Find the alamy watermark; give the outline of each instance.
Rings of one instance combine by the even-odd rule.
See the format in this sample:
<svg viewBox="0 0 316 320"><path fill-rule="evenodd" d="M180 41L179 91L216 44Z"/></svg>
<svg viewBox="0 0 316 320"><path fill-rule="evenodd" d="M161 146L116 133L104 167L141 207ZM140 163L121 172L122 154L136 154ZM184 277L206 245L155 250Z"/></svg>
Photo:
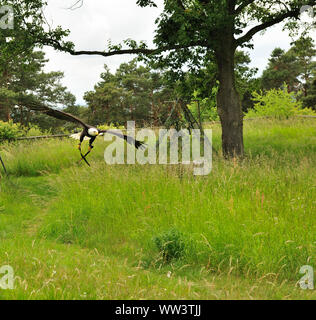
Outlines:
<svg viewBox="0 0 316 320"><path fill-rule="evenodd" d="M14 289L14 271L12 267L8 265L3 265L5 266L0 267L0 289L6 290L9 289Z"/></svg>
<svg viewBox="0 0 316 320"><path fill-rule="evenodd" d="M158 138L155 131L151 129L142 129L135 133L135 122L130 120L127 124L127 136L133 139L146 141L146 148L138 148L135 155L135 150L132 144L127 144L127 153L125 156L125 149L124 140L114 136L114 142L113 135L105 134L104 140L113 142L107 147L104 154L104 158L107 164L135 164L136 162L140 164L169 164L173 165L178 164L188 165L193 164L193 175L208 175L212 169L212 129L205 129L202 134L199 129L194 129L190 132L186 129L178 131L174 129L160 129L158 132ZM110 130L115 132L119 135L123 134L121 130Z"/></svg>
<svg viewBox="0 0 316 320"><path fill-rule="evenodd" d="M0 29L14 29L14 11L12 6L6 5L4 6L0 6Z"/></svg>
<svg viewBox="0 0 316 320"><path fill-rule="evenodd" d="M313 21L314 15L314 10L312 6L308 5L305 5L301 7L300 12L300 20L303 22L309 23Z"/></svg>
<svg viewBox="0 0 316 320"><path fill-rule="evenodd" d="M314 290L314 271L313 267L308 265L305 265L300 268L300 274L304 274L304 276L299 280L299 284L301 289L305 290L309 289L310 290Z"/></svg>

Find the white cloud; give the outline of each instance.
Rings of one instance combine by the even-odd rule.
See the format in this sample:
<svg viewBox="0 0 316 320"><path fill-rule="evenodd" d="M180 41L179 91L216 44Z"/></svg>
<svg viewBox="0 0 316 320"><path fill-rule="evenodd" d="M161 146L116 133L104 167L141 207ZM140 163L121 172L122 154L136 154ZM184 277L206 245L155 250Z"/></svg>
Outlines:
<svg viewBox="0 0 316 320"><path fill-rule="evenodd" d="M75 10L66 10L77 0L49 0L45 15L49 23L53 26L61 25L65 29L70 29L71 33L68 39L74 42L76 46L76 50L104 50L110 38L113 44L117 44L128 38L132 38L139 41L144 39L150 46L153 37L154 25L154 20L158 17L160 10L156 8L141 8L136 6L135 1L127 0L120 0L104 1L96 0L84 1L84 5L80 8ZM46 71L59 70L65 72L65 78L63 82L76 96L78 103L84 103L83 98L84 91L92 90L94 85L100 80L99 76L103 69L104 64L108 65L113 73L121 63L130 60L133 56L117 56L106 58L99 56L72 56L68 54L57 52L49 48L45 48L49 62L46 67Z"/></svg>
<svg viewBox="0 0 316 320"><path fill-rule="evenodd" d="M124 39L131 38L138 41L144 40L151 46L155 27L154 21L159 15L161 9L157 8L139 8L134 0L84 0L84 4L81 8L74 10L67 10L77 0L49 0L45 14L48 21L53 26L59 25L72 31L68 39L75 43L77 50L104 50L109 39L115 44L121 43ZM92 90L94 86L100 79L100 74L103 70L104 63L108 65L113 73L121 63L131 60L132 56L115 56L106 58L99 56L72 56L65 53L57 52L50 48L45 48L49 62L46 67L46 71L62 71L66 74L63 82L77 98L77 103L84 104L83 95L86 91ZM268 59L274 47L289 48L291 40L279 25L270 29L263 35L257 34L254 38L254 50L250 51L252 61L251 65L258 67L260 73L265 68ZM159 0L160 7L163 1Z"/></svg>

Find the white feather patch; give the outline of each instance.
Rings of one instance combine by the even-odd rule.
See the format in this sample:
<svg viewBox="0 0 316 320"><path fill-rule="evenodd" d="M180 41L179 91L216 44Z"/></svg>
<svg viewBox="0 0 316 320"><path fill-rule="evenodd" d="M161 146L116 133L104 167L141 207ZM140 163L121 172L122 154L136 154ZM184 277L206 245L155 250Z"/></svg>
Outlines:
<svg viewBox="0 0 316 320"><path fill-rule="evenodd" d="M70 137L76 140L80 140L81 133L76 133L69 136ZM90 140L90 138L86 137L85 136L84 140Z"/></svg>

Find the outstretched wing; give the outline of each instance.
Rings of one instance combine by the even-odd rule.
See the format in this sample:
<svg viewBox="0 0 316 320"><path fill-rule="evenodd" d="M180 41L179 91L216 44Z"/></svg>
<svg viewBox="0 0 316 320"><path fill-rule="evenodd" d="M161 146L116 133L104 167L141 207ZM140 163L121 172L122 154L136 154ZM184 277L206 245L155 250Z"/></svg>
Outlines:
<svg viewBox="0 0 316 320"><path fill-rule="evenodd" d="M128 143L132 145L136 148L138 149L145 148L146 143L136 140L133 138L129 136L122 134L121 133L109 130L99 130L99 133L106 133L111 134L117 136L122 139L123 139Z"/></svg>
<svg viewBox="0 0 316 320"><path fill-rule="evenodd" d="M68 113L45 106L39 103L27 103L26 107L31 110L41 112L58 119L67 121L79 124L83 127L85 128L89 127L83 121L76 117Z"/></svg>

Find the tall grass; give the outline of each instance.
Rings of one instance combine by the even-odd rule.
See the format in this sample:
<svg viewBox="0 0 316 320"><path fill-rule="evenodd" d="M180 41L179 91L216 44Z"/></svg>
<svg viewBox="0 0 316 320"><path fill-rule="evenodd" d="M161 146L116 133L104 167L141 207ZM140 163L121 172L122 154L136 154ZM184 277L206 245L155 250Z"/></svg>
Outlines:
<svg viewBox="0 0 316 320"><path fill-rule="evenodd" d="M215 165L211 176L194 178L187 172L178 172L179 168L136 167L110 167L100 164L91 170L73 169L54 179L53 183L59 190L58 201L51 205L39 235L66 243L74 243L84 247L97 248L105 253L125 253L131 257L138 255L144 265L153 265L160 261L154 238L163 232L175 229L181 232L185 245L181 263L204 266L216 270L220 264L222 270L228 271L232 268L238 273L246 274L250 272L262 275L269 273L279 274L281 278L296 279L299 267L315 259L316 214L314 209L315 201L315 172L311 173L312 162L308 159L294 168L288 155L289 163L281 168L273 168L272 159L262 157L249 163L236 164L232 166L222 162Z"/></svg>
<svg viewBox="0 0 316 320"><path fill-rule="evenodd" d="M72 141L49 141L5 147L5 158L8 163L10 178L1 182L0 216L5 216L6 226L1 226L9 240L15 230L19 237L29 237L40 244L39 254L43 260L51 254L43 252L49 247L58 247L69 261L71 248L95 252L114 263L126 263L121 274L134 273L139 282L127 285L126 290L104 295L94 292L95 281L89 276L92 285L85 290L90 292L90 297L141 298L143 294L133 296L129 290L149 290L148 286L158 289L164 286L169 293L160 297L173 298L171 293L177 282L173 279L167 284L163 275L170 270L183 280L188 278L194 281L206 281L212 275L216 277L230 276L241 281L266 278L277 286L290 280L294 289L295 282L302 276L297 272L303 264L316 265L316 169L315 146L316 129L315 120L301 120L273 121L250 121L245 123L246 157L242 160L225 161L221 156L214 156L212 173L208 176L194 177L190 166L126 165L108 166L102 160L105 143L100 140L90 159L92 168L77 164L78 156ZM201 290L195 293L206 298L214 292L200 283ZM175 293L175 297L195 298L190 294L185 294L187 283ZM220 137L219 126L213 126L215 146L219 147ZM50 290L44 294L59 298L65 297L63 288L60 294ZM20 271L28 274L32 272L26 264ZM64 268L59 257L57 267ZM83 260L75 262L83 269ZM148 276L138 274L139 270L143 270ZM117 273L114 280L121 282ZM108 275L106 281L115 281ZM145 277L152 277L146 284ZM34 280L35 289L39 284ZM17 255L18 250L11 248ZM282 288L282 295L287 293ZM100 266L98 273L103 272Z"/></svg>
<svg viewBox="0 0 316 320"><path fill-rule="evenodd" d="M20 142L8 145L3 145L0 151L7 168L9 175L22 176L36 176L60 172L63 168L67 168L78 165L80 159L80 155L76 148L78 143L74 140L59 139L57 140L50 140L42 141L40 140L28 142ZM92 155L92 158L97 159L102 159L103 155L102 149L97 149Z"/></svg>

